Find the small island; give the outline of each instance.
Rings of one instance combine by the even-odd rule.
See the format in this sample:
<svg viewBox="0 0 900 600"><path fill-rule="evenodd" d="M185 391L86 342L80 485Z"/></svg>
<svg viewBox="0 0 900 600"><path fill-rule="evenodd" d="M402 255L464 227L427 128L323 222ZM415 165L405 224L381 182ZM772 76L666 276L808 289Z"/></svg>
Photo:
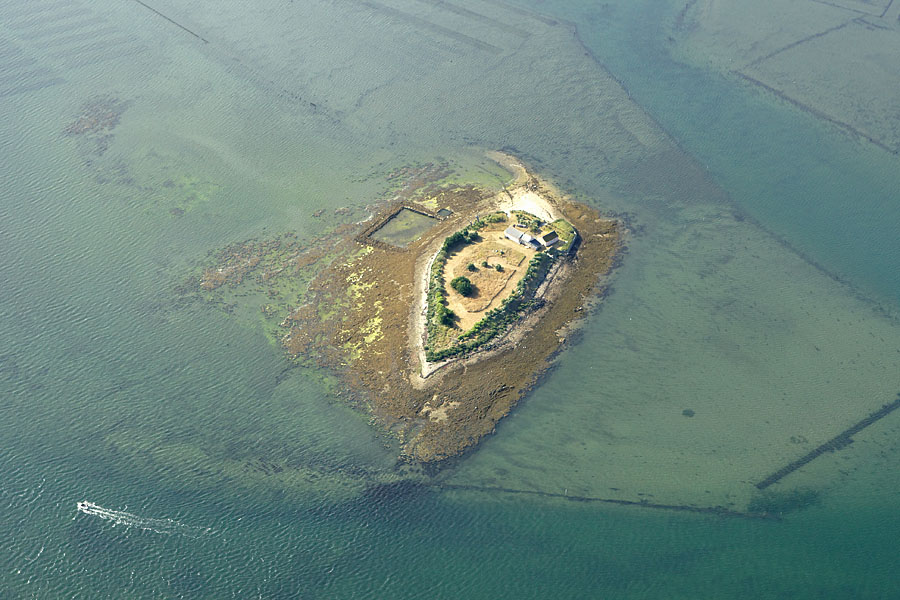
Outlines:
<svg viewBox="0 0 900 600"><path fill-rule="evenodd" d="M346 224L303 245L294 233L228 246L187 286L233 315L247 314L255 299L257 318L262 318L268 334L294 364L324 369L331 374L334 393L391 433L405 461L430 463L461 454L495 431L496 425L535 384L570 340L579 323L604 296L606 279L622 254L623 222L573 200L507 154L491 153L485 167L508 173L506 185L470 184L445 163L398 169L398 182L394 199L361 225Z"/></svg>

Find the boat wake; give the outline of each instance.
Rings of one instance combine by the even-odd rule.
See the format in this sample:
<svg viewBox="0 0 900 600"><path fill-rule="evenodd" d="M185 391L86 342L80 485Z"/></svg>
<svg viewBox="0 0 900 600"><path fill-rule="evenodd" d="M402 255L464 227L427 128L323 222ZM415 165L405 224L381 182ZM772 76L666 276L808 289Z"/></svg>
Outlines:
<svg viewBox="0 0 900 600"><path fill-rule="evenodd" d="M193 536L212 533L212 529L190 526L169 518L149 518L122 511L105 508L94 503L86 501L77 502L77 512L112 522L113 526L121 525L130 528L137 528L143 530L165 535L178 534Z"/></svg>

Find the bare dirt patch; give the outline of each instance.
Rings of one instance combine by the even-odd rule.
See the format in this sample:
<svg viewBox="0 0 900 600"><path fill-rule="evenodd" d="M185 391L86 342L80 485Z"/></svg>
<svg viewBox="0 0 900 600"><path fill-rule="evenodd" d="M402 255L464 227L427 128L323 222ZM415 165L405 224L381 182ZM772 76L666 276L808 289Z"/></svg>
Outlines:
<svg viewBox="0 0 900 600"><path fill-rule="evenodd" d="M451 290L448 296L448 307L459 317L457 325L461 332L469 329L490 310L500 305L503 299L509 296L525 273L524 264L535 254L534 250L527 249L503 237L501 227L493 227L482 232L482 241L465 246L448 259L446 270L449 280L459 276L467 277L473 283L474 291L470 296L463 296ZM468 268L469 263L475 266L474 272Z"/></svg>

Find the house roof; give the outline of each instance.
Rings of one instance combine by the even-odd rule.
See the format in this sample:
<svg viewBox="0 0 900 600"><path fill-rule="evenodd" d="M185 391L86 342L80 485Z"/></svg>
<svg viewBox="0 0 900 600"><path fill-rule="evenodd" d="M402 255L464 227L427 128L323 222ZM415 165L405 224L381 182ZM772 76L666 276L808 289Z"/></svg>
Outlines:
<svg viewBox="0 0 900 600"><path fill-rule="evenodd" d="M524 233L518 230L513 227L508 227L505 231L505 235L512 237L517 240L521 240Z"/></svg>
<svg viewBox="0 0 900 600"><path fill-rule="evenodd" d="M533 247L534 249L539 250L541 246L540 242L532 236L524 232L519 231L513 227L508 227L505 232L505 235L511 238L521 244Z"/></svg>

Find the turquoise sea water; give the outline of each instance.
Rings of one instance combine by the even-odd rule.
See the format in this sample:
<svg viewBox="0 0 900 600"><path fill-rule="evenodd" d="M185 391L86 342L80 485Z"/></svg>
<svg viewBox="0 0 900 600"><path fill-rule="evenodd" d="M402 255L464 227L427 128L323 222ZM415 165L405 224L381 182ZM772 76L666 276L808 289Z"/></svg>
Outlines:
<svg viewBox="0 0 900 600"><path fill-rule="evenodd" d="M4 598L895 598L894 549L897 537L898 425L886 417L843 452L824 457L784 483L819 491L819 504L775 522L566 499L565 495L703 506L743 509L754 482L806 450L853 423L900 392L897 247L897 158L860 144L734 81L675 63L666 54L664 25L678 9L649 2L454 3L455 11L426 2L277 2L251 9L241 3L4 1L0 24L1 186L0 193L0 591ZM383 176L398 165L452 156L462 171L478 163L481 149L506 148L587 202L628 215L637 230L611 293L548 378L478 450L431 477L402 482L394 445L338 400L330 374L287 367L254 318L182 301L174 289L207 253L237 241L291 230L307 238L336 223L360 221L387 186ZM79 115L121 111L116 126L93 134L65 134ZM684 155L602 74L603 64L688 155Z"/></svg>

